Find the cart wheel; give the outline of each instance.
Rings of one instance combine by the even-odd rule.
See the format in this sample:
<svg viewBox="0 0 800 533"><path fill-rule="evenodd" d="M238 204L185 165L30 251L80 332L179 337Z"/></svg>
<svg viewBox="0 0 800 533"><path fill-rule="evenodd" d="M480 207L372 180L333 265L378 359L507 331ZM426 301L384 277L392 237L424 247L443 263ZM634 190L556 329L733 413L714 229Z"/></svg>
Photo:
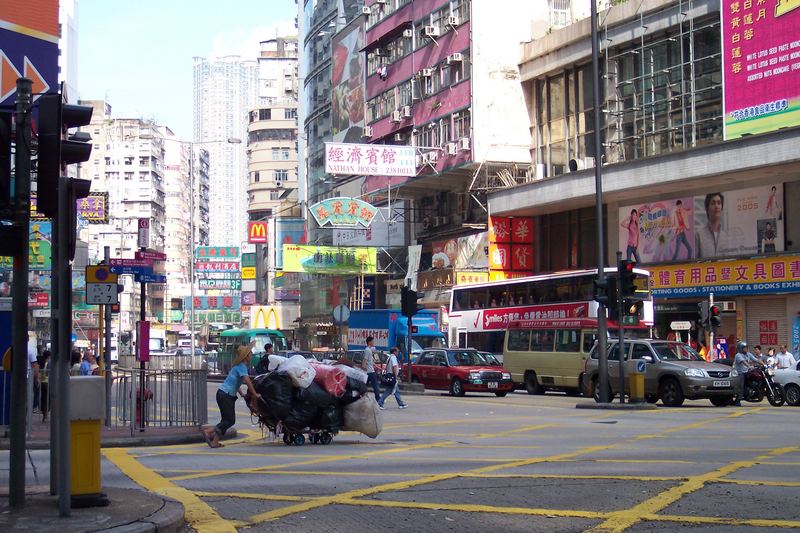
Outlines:
<svg viewBox="0 0 800 533"><path fill-rule="evenodd" d="M332 440L332 436L329 432L325 432L320 436L320 440L321 444L326 445L330 444Z"/></svg>
<svg viewBox="0 0 800 533"><path fill-rule="evenodd" d="M284 433L283 436L283 442L287 445L291 445L292 443L292 436L288 433Z"/></svg>
<svg viewBox="0 0 800 533"><path fill-rule="evenodd" d="M309 439L312 445L313 444L318 444L320 441L320 435L315 433L316 434L310 434Z"/></svg>
<svg viewBox="0 0 800 533"><path fill-rule="evenodd" d="M298 433L294 435L293 440L294 444L299 446L304 444L305 442L305 438L303 434Z"/></svg>

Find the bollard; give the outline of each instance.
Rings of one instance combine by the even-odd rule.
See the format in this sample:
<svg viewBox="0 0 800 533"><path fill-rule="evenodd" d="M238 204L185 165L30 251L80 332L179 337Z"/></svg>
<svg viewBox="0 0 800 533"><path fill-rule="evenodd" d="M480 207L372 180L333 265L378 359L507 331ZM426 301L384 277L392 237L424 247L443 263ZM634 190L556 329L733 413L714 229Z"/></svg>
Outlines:
<svg viewBox="0 0 800 533"><path fill-rule="evenodd" d="M105 387L104 378L100 376L75 376L70 378L70 461L71 508L105 506L109 504L108 497L101 492L100 452L101 444L101 424L105 414Z"/></svg>
<svg viewBox="0 0 800 533"><path fill-rule="evenodd" d="M630 403L643 403L645 400L645 377L647 362L645 359L639 359L635 361L635 371L631 372L629 376L630 392Z"/></svg>

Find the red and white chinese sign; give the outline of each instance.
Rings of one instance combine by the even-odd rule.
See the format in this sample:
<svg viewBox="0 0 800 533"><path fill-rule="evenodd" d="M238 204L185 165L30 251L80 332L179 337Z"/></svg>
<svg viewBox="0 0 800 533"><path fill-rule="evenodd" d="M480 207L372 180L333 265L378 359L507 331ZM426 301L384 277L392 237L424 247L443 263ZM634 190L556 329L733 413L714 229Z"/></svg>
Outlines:
<svg viewBox="0 0 800 533"><path fill-rule="evenodd" d="M416 176L415 152L413 147L403 146L342 143L333 143L327 142L325 146L325 162L326 172L330 174L347 175L386 176Z"/></svg>

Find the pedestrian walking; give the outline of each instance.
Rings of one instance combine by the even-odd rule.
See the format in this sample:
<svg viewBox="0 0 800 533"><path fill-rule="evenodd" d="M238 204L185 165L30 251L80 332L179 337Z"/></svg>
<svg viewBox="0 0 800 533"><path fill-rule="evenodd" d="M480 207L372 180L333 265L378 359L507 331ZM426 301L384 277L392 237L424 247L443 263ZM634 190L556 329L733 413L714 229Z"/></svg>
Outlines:
<svg viewBox="0 0 800 533"><path fill-rule="evenodd" d="M371 335L366 338L366 347L363 352L362 368L367 372L368 379L367 383L371 385L375 395L375 399L379 400L381 395L380 390L380 382L374 368L374 354L375 350L374 345L374 339Z"/></svg>
<svg viewBox="0 0 800 533"><path fill-rule="evenodd" d="M235 424L235 405L241 384L245 383L251 396L258 401L262 398L256 391L248 374L248 370L252 354L253 343L242 345L237 348L236 355L232 362L232 367L227 377L217 390L216 399L221 415L221 420L216 426L209 428L199 428L210 448L224 447L219 441L229 428Z"/></svg>
<svg viewBox="0 0 800 533"><path fill-rule="evenodd" d="M779 352L776 357L776 364L778 369L794 369L798 363L792 353L787 352L787 345L782 345Z"/></svg>
<svg viewBox="0 0 800 533"><path fill-rule="evenodd" d="M400 409L404 409L408 406L402 399L399 389L400 377L400 370L397 357L398 353L398 348L392 348L388 359L384 368L384 375L394 375L394 383L392 387L387 387L381 396L378 402L380 409L384 409L384 402L390 395L394 395Z"/></svg>

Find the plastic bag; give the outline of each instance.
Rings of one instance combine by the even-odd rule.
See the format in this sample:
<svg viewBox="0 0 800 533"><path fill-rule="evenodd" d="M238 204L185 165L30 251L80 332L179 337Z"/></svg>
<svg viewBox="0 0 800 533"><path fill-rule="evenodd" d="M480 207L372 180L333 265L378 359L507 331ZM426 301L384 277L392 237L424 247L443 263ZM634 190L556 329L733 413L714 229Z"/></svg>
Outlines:
<svg viewBox="0 0 800 533"><path fill-rule="evenodd" d="M289 412L282 420L285 426L291 430L300 431L310 426L320 409L310 401L304 401L296 400L293 403Z"/></svg>
<svg viewBox="0 0 800 533"><path fill-rule="evenodd" d="M313 380L329 393L337 397L341 396L345 392L347 381L347 375L341 366L332 366L328 365L311 363L311 366L315 368L316 374Z"/></svg>
<svg viewBox="0 0 800 533"><path fill-rule="evenodd" d="M281 372L274 372L266 375L255 384L256 391L261 395L263 400L272 412L274 416L280 419L286 416L291 408L293 400L293 384L291 378L288 374Z"/></svg>
<svg viewBox="0 0 800 533"><path fill-rule="evenodd" d="M299 388L306 388L312 383L315 376L315 370L302 355L297 354L280 364L280 372L286 372L290 376L294 385Z"/></svg>
<svg viewBox="0 0 800 533"><path fill-rule="evenodd" d="M270 354L268 358L269 359L268 368L269 371L273 371L278 370L280 365L288 360L286 357L274 354Z"/></svg>
<svg viewBox="0 0 800 533"><path fill-rule="evenodd" d="M360 369L351 367L344 365L336 365L340 368L345 372L347 376L363 383L367 383L367 373Z"/></svg>
<svg viewBox="0 0 800 533"><path fill-rule="evenodd" d="M372 395L365 395L358 400L344 407L344 430L357 431L371 438L376 438L382 430L382 413L376 401Z"/></svg>
<svg viewBox="0 0 800 533"><path fill-rule="evenodd" d="M333 403L318 411L316 418L312 422L312 428L324 430L331 432L338 432L341 428L343 424L343 409Z"/></svg>
<svg viewBox="0 0 800 533"><path fill-rule="evenodd" d="M312 382L309 386L303 389L296 389L295 394L295 401L305 402L309 402L318 407L324 407L334 402L335 398L323 388L315 382Z"/></svg>

